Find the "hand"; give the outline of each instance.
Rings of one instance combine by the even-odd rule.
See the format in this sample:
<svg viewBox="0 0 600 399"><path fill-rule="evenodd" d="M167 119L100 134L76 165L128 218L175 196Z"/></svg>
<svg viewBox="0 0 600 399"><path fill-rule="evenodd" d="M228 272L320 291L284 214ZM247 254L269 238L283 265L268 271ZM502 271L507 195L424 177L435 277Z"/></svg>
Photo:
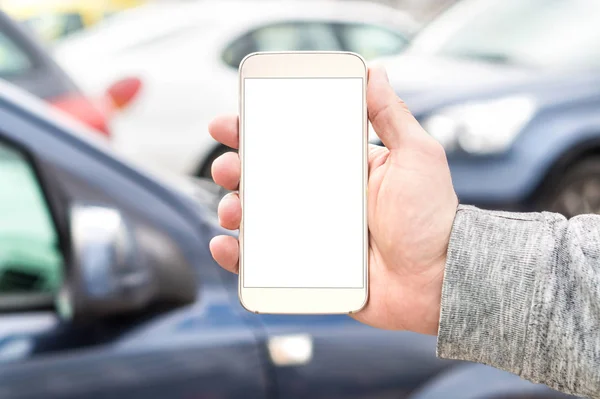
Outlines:
<svg viewBox="0 0 600 399"><path fill-rule="evenodd" d="M441 145L425 132L402 101L396 96L388 81L385 71L380 69L370 69L367 96L368 113L372 125L386 147L371 146L369 152L368 212L369 228L370 295L367 306L353 317L362 322L378 328L406 330L437 335L444 267L450 234L458 203L452 184L445 153ZM212 172L215 182L228 190L237 190L240 176L240 159L234 152L224 154L213 162ZM209 244L214 258L221 266L230 271L237 272L239 251L237 239L229 236L217 236ZM238 118L234 116L217 118L209 127L211 135L223 144L234 148L238 148ZM241 219L241 204L237 194L229 194L221 200L218 212L221 225L228 229L238 229Z"/></svg>

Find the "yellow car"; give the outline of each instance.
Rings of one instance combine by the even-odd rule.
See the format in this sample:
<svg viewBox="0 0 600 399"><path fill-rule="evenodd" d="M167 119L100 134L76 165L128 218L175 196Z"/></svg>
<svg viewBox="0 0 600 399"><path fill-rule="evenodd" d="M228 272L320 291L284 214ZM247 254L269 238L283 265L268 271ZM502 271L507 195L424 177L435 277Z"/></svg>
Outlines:
<svg viewBox="0 0 600 399"><path fill-rule="evenodd" d="M44 40L50 42L86 28L117 12L143 4L146 0L0 0L0 8L10 16L29 25Z"/></svg>

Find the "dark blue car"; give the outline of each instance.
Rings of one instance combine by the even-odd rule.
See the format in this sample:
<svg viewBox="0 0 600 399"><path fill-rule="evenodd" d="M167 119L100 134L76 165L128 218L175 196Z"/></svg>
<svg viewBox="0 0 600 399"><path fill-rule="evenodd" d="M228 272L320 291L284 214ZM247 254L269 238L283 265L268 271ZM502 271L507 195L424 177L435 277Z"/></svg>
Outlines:
<svg viewBox="0 0 600 399"><path fill-rule="evenodd" d="M456 4L428 25L416 38L405 54L386 62L393 85L430 134L437 138L446 148L455 188L462 202L495 209L530 210L552 210L571 216L582 213L600 213L600 24L600 3L583 0L565 1L527 0L466 0Z"/></svg>
<svg viewBox="0 0 600 399"><path fill-rule="evenodd" d="M561 397L552 390L484 366L439 360L435 356L435 337L372 329L346 316L282 316L254 315L243 310L237 298L237 276L222 271L212 260L208 248L209 239L220 232L214 210L218 194L212 186L185 179L178 181L160 178L129 165L114 156L83 127L56 113L33 98L2 82L0 92L0 276L0 398L144 398L194 399L199 398L404 398L414 394L419 398L486 398Z"/></svg>
<svg viewBox="0 0 600 399"><path fill-rule="evenodd" d="M237 277L221 270L211 259L207 242L220 231L213 212L218 193L190 180L159 180L120 161L87 135L84 128L64 119L12 87L2 84L0 91L0 307L0 398L224 398L355 397L359 398L402 397L453 363L435 359L435 337L380 331L364 326L345 316L286 317L252 315L241 308L237 296Z"/></svg>

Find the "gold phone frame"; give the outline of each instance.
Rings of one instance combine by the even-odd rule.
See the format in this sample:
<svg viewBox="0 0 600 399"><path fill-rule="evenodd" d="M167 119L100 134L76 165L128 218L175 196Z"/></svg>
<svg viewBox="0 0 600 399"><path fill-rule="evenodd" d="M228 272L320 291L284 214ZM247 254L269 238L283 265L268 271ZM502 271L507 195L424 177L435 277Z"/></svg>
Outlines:
<svg viewBox="0 0 600 399"><path fill-rule="evenodd" d="M369 276L368 249L367 194L368 172L368 120L366 103L367 69L366 63L360 55L348 52L260 52L250 54L243 59L239 68L239 154L242 167L239 191L242 207L242 219L240 227L239 242L240 247L238 297L243 307L252 313L289 314L343 314L356 313L366 305L368 298ZM254 288L244 287L244 137L244 78L322 78L333 77L363 78L363 196L363 228L364 234L363 261L364 283L362 288Z"/></svg>

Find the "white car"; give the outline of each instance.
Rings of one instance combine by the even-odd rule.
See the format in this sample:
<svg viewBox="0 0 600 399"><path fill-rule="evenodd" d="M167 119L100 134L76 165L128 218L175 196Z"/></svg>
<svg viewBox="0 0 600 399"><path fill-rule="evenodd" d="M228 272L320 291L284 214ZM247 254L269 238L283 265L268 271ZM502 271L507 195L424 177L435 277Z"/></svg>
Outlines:
<svg viewBox="0 0 600 399"><path fill-rule="evenodd" d="M66 39L55 48L55 58L90 95L102 95L115 81L123 99L116 99L120 105L131 102L112 119L113 143L115 149L131 159L180 173L208 176L213 159L224 151L208 134L207 125L216 114L237 113L237 68L243 57L254 51L291 50L340 50L357 52L367 59L397 54L403 50L419 25L404 12L372 3L356 1L299 1L273 0L215 1L207 0L184 3L158 3L127 11L89 30Z"/></svg>

